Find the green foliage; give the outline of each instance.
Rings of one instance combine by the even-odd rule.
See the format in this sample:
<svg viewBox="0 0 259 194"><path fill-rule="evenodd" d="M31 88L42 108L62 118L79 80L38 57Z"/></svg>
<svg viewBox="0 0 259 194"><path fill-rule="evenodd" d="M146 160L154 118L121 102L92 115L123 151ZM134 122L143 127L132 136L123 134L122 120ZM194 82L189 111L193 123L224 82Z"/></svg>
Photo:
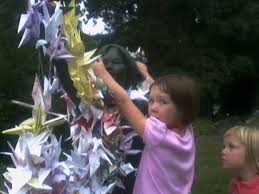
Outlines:
<svg viewBox="0 0 259 194"><path fill-rule="evenodd" d="M247 124L259 127L259 111L258 110L254 112L246 121Z"/></svg>
<svg viewBox="0 0 259 194"><path fill-rule="evenodd" d="M193 123L194 133L199 136L202 135L215 135L217 133L217 129L214 124L214 122L208 119L204 118L200 118L198 119Z"/></svg>
<svg viewBox="0 0 259 194"><path fill-rule="evenodd" d="M256 65L253 59L254 58L252 58L248 56L235 56L231 59L230 66L233 76L234 77L238 78L247 77L257 77Z"/></svg>
<svg viewBox="0 0 259 194"><path fill-rule="evenodd" d="M217 0L213 1L197 0L186 1L181 0L171 1L164 1L158 5L158 1L150 0L139 1L135 0L125 2L121 0L115 2L116 4L102 0L90 0L88 6L90 7L89 11L89 15L98 16L103 16L113 30L113 34L109 37L111 42L115 42L127 46L131 49L135 49L139 45L143 47L151 63L150 68L155 77L168 73L180 72L184 72L192 75L200 81L202 86L202 94L205 101L210 103L201 105L206 106L203 110L209 110L214 103L220 104L224 104L225 92L240 80L244 80L252 84L259 79L258 56L257 54L259 38L259 5L258 1L232 0L228 1ZM203 112L203 114L209 114L209 112ZM134 7L136 8L133 12L131 11Z"/></svg>

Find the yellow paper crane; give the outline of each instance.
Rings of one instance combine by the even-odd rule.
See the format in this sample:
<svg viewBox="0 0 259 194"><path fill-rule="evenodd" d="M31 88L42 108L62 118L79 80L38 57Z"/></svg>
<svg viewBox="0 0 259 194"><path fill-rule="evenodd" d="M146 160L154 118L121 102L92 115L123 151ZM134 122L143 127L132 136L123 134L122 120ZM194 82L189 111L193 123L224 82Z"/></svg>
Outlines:
<svg viewBox="0 0 259 194"><path fill-rule="evenodd" d="M3 134L7 134L18 135L22 133L23 132L30 132L36 134L37 134L44 130L45 129L51 128L62 124L66 122L66 115L62 115L56 118L45 121L45 117L44 115L46 114L42 108L41 104L38 104L34 110L33 111L33 118L30 118L24 121L17 126L13 128L12 128L2 131Z"/></svg>
<svg viewBox="0 0 259 194"><path fill-rule="evenodd" d="M27 119L14 128L12 128L2 131L3 134L16 134L18 135L24 132L30 132L34 134L37 134L41 132L45 129L51 128L55 126L60 125L66 122L66 115L63 115L55 113L50 112L46 112L44 100L39 80L37 75L36 75L32 91L32 97L34 101L34 105L32 105L25 103L17 101L11 101L14 103L28 108L32 108L32 118ZM57 118L51 119L46 121L46 113L51 114L57 116Z"/></svg>
<svg viewBox="0 0 259 194"><path fill-rule="evenodd" d="M64 15L64 21L61 30L64 35L67 39L68 45L68 49L71 54L75 56L75 59L69 60L67 61L68 65L68 71L73 82L73 84L77 91L77 96L78 96L87 103L92 101L93 97L93 92L91 80L88 71L90 67L90 63L94 60L89 60L95 52L95 49L89 52L85 53L85 48L80 36L80 31L77 30L78 26L79 16L76 16L75 11L75 0L72 0L69 5L69 7L74 7Z"/></svg>

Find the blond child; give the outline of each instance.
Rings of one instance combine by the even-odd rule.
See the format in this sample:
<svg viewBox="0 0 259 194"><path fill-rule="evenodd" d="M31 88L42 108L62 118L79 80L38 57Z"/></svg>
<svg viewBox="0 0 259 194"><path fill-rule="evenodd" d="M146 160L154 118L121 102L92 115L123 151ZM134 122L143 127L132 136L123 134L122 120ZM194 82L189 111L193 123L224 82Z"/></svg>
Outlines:
<svg viewBox="0 0 259 194"><path fill-rule="evenodd" d="M246 126L236 126L229 129L224 135L224 148L222 151L222 159L224 168L229 168L234 169L237 175L230 182L228 190L230 194L259 194L259 128Z"/></svg>

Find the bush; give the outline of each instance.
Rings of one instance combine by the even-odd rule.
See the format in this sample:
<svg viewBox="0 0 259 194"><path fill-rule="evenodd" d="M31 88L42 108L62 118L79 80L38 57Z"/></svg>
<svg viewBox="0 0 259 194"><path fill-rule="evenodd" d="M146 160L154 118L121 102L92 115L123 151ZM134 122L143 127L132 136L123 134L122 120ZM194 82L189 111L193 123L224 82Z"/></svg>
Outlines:
<svg viewBox="0 0 259 194"><path fill-rule="evenodd" d="M216 133L217 131L215 126L213 122L213 121L210 120L206 118L200 118L196 120L193 124L194 131L196 135L212 135Z"/></svg>
<svg viewBox="0 0 259 194"><path fill-rule="evenodd" d="M259 127L259 110L256 110L251 116L250 118L246 120L246 124L257 126Z"/></svg>

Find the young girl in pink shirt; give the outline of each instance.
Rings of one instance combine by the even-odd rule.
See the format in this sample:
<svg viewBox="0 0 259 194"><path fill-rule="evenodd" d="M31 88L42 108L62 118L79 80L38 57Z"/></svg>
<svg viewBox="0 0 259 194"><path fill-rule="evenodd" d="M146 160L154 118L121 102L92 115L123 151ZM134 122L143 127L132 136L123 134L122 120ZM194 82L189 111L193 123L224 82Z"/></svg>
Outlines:
<svg viewBox="0 0 259 194"><path fill-rule="evenodd" d="M228 190L229 190L229 194L259 194L259 128L254 127L242 126L237 126L230 129L225 133L224 138L224 148L222 151L223 168L231 168L235 170L237 174L237 176L231 180Z"/></svg>
<svg viewBox="0 0 259 194"><path fill-rule="evenodd" d="M120 110L130 124L143 139L145 143L145 147L142 154L140 165L138 171L133 193L136 194L186 194L190 193L193 180L194 172L195 148L193 131L191 123L197 115L199 110L199 90L196 83L190 78L186 76L176 75L168 75L160 78L152 83L150 89L148 110L149 116L147 119L142 113L131 101L127 93L112 77L105 68L101 59L93 64L93 71L104 81ZM152 80L145 65L141 63L137 63L138 68L142 75Z"/></svg>

